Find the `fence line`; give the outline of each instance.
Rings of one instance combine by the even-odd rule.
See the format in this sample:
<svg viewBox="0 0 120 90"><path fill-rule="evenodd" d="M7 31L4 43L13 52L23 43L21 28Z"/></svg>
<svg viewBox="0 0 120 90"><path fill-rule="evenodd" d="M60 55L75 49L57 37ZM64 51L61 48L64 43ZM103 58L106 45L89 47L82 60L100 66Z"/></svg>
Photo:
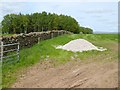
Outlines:
<svg viewBox="0 0 120 90"><path fill-rule="evenodd" d="M1 61L2 64L2 66L8 65L7 64L11 64L20 60L19 58L20 58L20 54L19 54L19 43L13 43L13 44L3 44L3 42L2 41L0 47L1 47L1 52L0 53L1 55L0 54L1 58L0 58L1 59L0 61ZM7 50L4 51L4 49L5 47L10 47L10 46L17 46L16 48L13 49ZM17 57L16 60L13 60L13 57L15 58L16 57ZM15 52L13 53L13 52ZM13 62L11 63L11 62ZM6 54L5 53L6 53ZM15 53L15 54L14 54Z"/></svg>
<svg viewBox="0 0 120 90"><path fill-rule="evenodd" d="M2 63L6 63L7 62L12 61L11 58L11 57L15 57L15 55L18 61L19 61L20 56L19 53L19 49L25 47L30 47L36 43L40 44L39 43L39 42L45 39L50 39L60 35L67 34L71 32L63 31L57 31L59 32L55 31L53 32L48 32L50 33L46 32L47 34L45 34L45 36L44 35L45 32L39 34L39 31L37 35L36 32L32 34L22 35L24 36L19 35L18 36L13 38L14 37L7 38L9 37L4 37L3 41L1 43L0 42L1 46L0 44L1 50L1 54L0 52L1 57L0 60ZM10 53L11 52L15 52L17 51L17 53L16 54L12 53L11 53L12 55L8 54ZM15 42L18 41L20 42L21 45L19 45L19 43L13 43L12 42ZM25 40L26 37L30 37L30 41L28 38L26 39ZM6 43L10 43L4 45L3 42ZM15 45L17 45L17 48L14 48ZM6 54L3 53L9 53L7 54L9 55L5 56ZM10 47L14 47L12 49L8 48ZM19 40L17 37L19 36ZM49 36L45 37L47 35ZM9 44L11 43L12 43L13 44ZM7 60L8 59L10 60Z"/></svg>

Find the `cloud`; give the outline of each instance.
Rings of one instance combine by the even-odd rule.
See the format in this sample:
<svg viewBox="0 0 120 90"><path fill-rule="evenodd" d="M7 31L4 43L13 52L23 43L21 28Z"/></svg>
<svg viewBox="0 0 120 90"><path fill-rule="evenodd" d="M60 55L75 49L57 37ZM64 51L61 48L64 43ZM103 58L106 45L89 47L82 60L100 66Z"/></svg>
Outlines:
<svg viewBox="0 0 120 90"><path fill-rule="evenodd" d="M111 27L111 25L113 29L114 28L118 27L118 22L116 21L110 21L106 23L106 25Z"/></svg>
<svg viewBox="0 0 120 90"><path fill-rule="evenodd" d="M103 9L99 9L97 10L89 10L83 11L84 13L89 14L102 14L109 13L113 13L115 11L113 10L109 9L111 10L105 9L107 10Z"/></svg>
<svg viewBox="0 0 120 90"><path fill-rule="evenodd" d="M1 3L0 4L0 11L1 9L0 16L1 14L0 18L0 22L1 21L4 15L12 13L17 13L21 12L24 8L24 7L23 3L19 2L20 3L16 2L3 2Z"/></svg>
<svg viewBox="0 0 120 90"><path fill-rule="evenodd" d="M10 2L6 3L2 3L2 7L1 8L2 12L4 15L10 13L17 13L23 10L22 6L23 8L23 3L19 3L15 2L13 3Z"/></svg>

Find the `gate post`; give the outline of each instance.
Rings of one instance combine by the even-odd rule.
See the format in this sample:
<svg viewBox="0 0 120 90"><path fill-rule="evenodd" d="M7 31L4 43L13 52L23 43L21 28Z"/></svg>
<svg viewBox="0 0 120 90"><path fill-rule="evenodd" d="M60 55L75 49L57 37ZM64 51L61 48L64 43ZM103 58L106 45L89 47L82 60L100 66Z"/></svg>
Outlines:
<svg viewBox="0 0 120 90"><path fill-rule="evenodd" d="M2 65L3 53L3 42L1 40L1 55L0 60L1 58L0 63L0 89L2 89Z"/></svg>
<svg viewBox="0 0 120 90"><path fill-rule="evenodd" d="M20 44L18 42L18 47L17 51L18 55L18 62L20 59L20 57L19 54L20 56L19 51L20 47L19 46Z"/></svg>
<svg viewBox="0 0 120 90"><path fill-rule="evenodd" d="M3 60L2 61L3 57L3 42L1 40L1 64Z"/></svg>

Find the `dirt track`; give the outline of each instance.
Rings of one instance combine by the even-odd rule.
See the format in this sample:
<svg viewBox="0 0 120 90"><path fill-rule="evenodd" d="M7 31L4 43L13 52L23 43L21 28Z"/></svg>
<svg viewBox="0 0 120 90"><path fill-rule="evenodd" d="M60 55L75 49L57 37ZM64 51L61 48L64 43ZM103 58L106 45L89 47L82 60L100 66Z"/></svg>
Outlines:
<svg viewBox="0 0 120 90"><path fill-rule="evenodd" d="M79 60L73 61L71 59L71 61L65 64L66 65L61 65L57 67L53 67L53 62L51 61L46 61L38 64L28 69L24 72L23 72L24 74L20 76L20 77L14 85L12 85L12 88L113 88L118 87L118 69L117 61L105 62L105 60L97 61L90 60L88 61L83 61Z"/></svg>

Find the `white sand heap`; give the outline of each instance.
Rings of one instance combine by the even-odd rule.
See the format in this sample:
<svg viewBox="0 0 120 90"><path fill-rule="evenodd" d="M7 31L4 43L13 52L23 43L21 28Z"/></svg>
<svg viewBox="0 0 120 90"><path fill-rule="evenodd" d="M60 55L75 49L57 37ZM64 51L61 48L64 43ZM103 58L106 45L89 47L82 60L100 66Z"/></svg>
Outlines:
<svg viewBox="0 0 120 90"><path fill-rule="evenodd" d="M99 48L95 46L91 43L86 40L82 39L75 39L77 40L73 40L69 42L63 46L57 46L56 49L63 49L68 51L79 52L91 50L96 50L101 51L108 50L103 48L104 47L99 47Z"/></svg>

